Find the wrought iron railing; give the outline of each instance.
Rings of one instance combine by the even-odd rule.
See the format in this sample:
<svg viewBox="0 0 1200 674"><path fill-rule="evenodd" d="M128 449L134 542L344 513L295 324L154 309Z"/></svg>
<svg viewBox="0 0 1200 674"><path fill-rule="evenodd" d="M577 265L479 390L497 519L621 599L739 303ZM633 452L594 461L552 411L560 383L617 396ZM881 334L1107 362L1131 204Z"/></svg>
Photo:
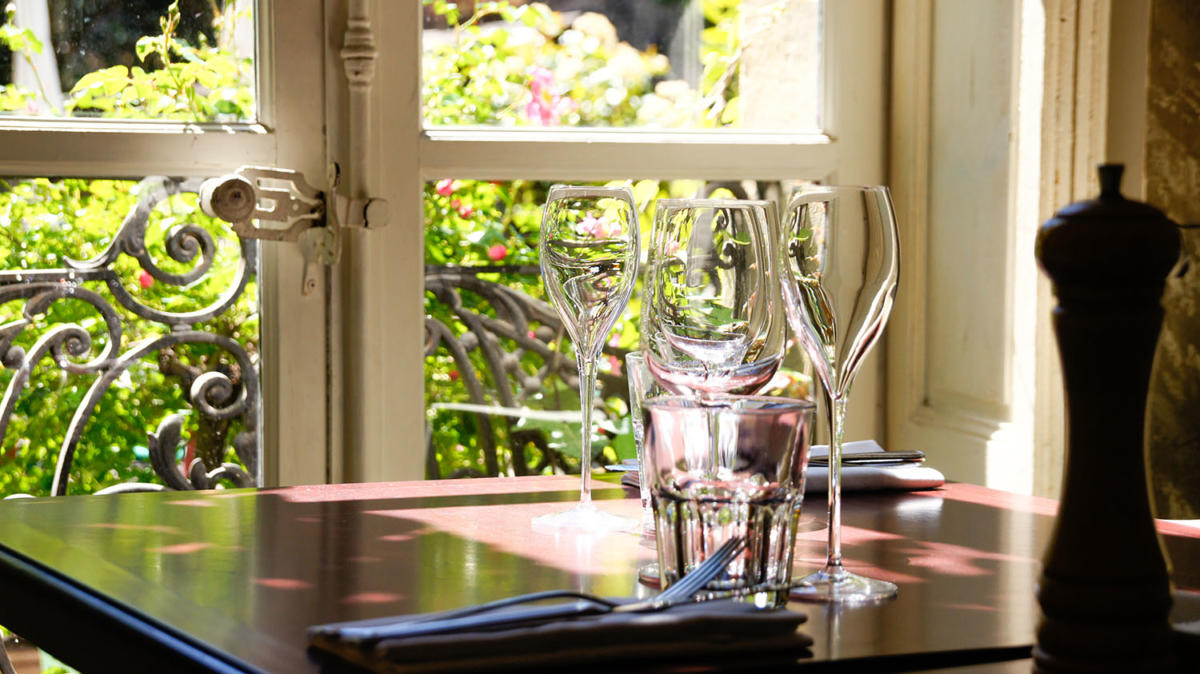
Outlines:
<svg viewBox="0 0 1200 674"><path fill-rule="evenodd" d="M237 238L239 255L231 281L209 305L194 310L175 312L145 304L125 288L115 266L123 256L133 258L150 279L186 290L211 272L218 243L205 228L189 223L176 225L165 234L166 254L177 263L193 265L183 273L171 273L158 264L147 248L147 225L156 206L173 195L199 191L201 179L146 178L137 188L141 198L126 216L114 238L102 253L88 261L67 260L63 268L0 271L0 304L24 300L21 317L0 326L0 364L12 371L0 408L0 439L5 438L18 398L25 390L36 365L46 359L65 373L95 376L73 413L55 463L51 494L66 494L75 455L85 429L105 393L135 364L156 353L162 372L179 380L186 389L185 399L198 417L199 431L208 446L199 448L190 464L181 471L176 458L186 417L183 413L168 414L147 437L149 464L164 485L137 482L112 485L98 492L205 489L224 481L238 487L260 484L259 382L256 364L237 339L194 327L226 312L242 296L256 269L257 242ZM40 329L53 304L67 299L88 303L104 324L105 343L97 353L91 333L77 322L46 328L28 349L14 344L26 332ZM205 371L179 361L174 350L184 344L208 344L228 353L236 365ZM158 333L127 344L120 311L116 306L161 327ZM230 443L240 464L229 460L225 432L236 418L242 426ZM103 282L117 306L109 298L83 285L88 282Z"/></svg>
<svg viewBox="0 0 1200 674"><path fill-rule="evenodd" d="M485 470L461 469L450 475L441 475L432 438L427 438L426 475L431 478L499 474L501 467L497 423L505 427L514 475L538 474L546 470L565 471L563 459L550 449L543 430L519 428L515 422L523 416L525 406L538 397L538 407L554 409L560 406L544 395L555 377L572 390L578 388L578 372L574 358L564 350L564 328L555 310L546 303L500 283L479 278L480 274L541 275L537 266L497 265L477 268L426 266L425 289L448 311L449 317L426 316L425 356L432 356L443 350L453 361L470 402L457 408L474 417L477 445L483 457ZM598 379L603 390L628 401L628 390L624 376L601 371ZM627 351L606 344L604 353L622 358ZM536 460L527 455L527 447L537 448ZM470 355L477 350L481 358L476 362ZM536 370L531 371L530 361L536 362Z"/></svg>

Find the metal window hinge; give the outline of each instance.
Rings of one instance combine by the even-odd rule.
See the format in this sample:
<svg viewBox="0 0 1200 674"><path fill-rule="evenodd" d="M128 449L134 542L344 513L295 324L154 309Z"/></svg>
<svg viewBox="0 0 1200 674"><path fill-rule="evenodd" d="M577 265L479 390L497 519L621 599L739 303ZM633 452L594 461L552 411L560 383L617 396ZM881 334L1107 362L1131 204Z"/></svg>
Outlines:
<svg viewBox="0 0 1200 674"><path fill-rule="evenodd" d="M339 169L333 163L327 180L331 187L328 195L310 185L299 171L270 167L245 166L228 175L204 181L200 193L201 208L207 214L230 222L234 231L242 238L299 243L305 261L301 293L307 296L317 287L321 266L335 264L340 256L340 228L347 227L370 229L385 226L388 216L387 202L381 199L351 198L338 193Z"/></svg>

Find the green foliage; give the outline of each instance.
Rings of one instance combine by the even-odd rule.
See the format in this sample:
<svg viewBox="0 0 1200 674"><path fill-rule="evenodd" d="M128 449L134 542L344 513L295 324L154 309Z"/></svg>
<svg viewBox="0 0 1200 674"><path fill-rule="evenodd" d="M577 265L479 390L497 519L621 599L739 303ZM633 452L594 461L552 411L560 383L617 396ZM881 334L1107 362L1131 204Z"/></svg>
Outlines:
<svg viewBox="0 0 1200 674"><path fill-rule="evenodd" d="M35 109L36 95L28 91L14 85L8 85L0 84L0 111L31 111Z"/></svg>
<svg viewBox="0 0 1200 674"><path fill-rule="evenodd" d="M709 25L702 32L701 60L703 65L701 80L701 89L706 92L705 102L707 120L720 126L736 125L740 117L740 108L737 96L737 67L741 57L739 23L739 0L707 0L704 4L704 13Z"/></svg>
<svg viewBox="0 0 1200 674"><path fill-rule="evenodd" d="M705 12L712 25L703 32L701 49L704 77L699 93L681 81L668 79L671 67L666 57L652 51L642 52L620 40L613 25L600 14L584 13L569 26L563 24L561 16L539 2L516 7L504 2L480 2L475 14L463 21L456 5L442 0L425 0L425 4L447 21L453 36L426 49L422 62L423 112L427 125L570 126L609 127L707 128L736 125L735 105L728 105L737 88L732 85L740 52L737 46L737 2L705 0ZM488 18L500 19L502 28L483 20Z"/></svg>
<svg viewBox="0 0 1200 674"><path fill-rule="evenodd" d="M0 183L0 269L13 270L63 267L65 259L91 259L109 246L124 217L142 196L131 181L32 179ZM71 491L84 494L118 481L153 481L150 469L134 454L147 445L147 436L167 414L191 411L178 379L163 375L154 356L143 360L107 390L86 428L76 453ZM48 494L57 455L72 415L96 376L68 374L46 358L35 367L26 389L17 400L0 455L0 493ZM218 243L211 272L186 289L153 280L130 256L121 256L113 268L126 291L140 303L171 312L196 310L215 302L222 291L232 285L240 253L229 225L200 213L194 193L166 198L152 213L145 241L150 254L166 272L181 273L191 267L168 257L163 240L172 227L185 222L205 228ZM28 351L50 327L75 323L89 332L94 343L89 358L103 352L109 339L102 319L93 306L79 298L56 301L48 312L24 330L15 343ZM252 282L234 306L204 326L204 330L236 338L251 354L256 353L258 322L255 287ZM103 282L88 282L80 285L102 295L123 315L123 350L138 341L164 334L168 328L121 309ZM234 364L229 354L207 345L190 345L177 349L180 361L207 370ZM20 318L24 300L0 304L0 326ZM14 375L12 370L0 370L0 385L7 386ZM193 418L184 433L194 432L196 426Z"/></svg>
<svg viewBox="0 0 1200 674"><path fill-rule="evenodd" d="M254 101L248 83L252 78L252 59L238 59L223 50L204 43L194 47L176 35L180 19L178 1L171 4L161 21L162 35L141 37L136 44L137 59L145 66L156 65L149 70L140 66L128 67L117 65L84 75L71 90L71 98L67 105L68 112L93 111L107 116L202 121L234 121L253 117Z"/></svg>
<svg viewBox="0 0 1200 674"><path fill-rule="evenodd" d="M733 91L726 80L715 98L705 98L682 82L667 80L671 66L663 55L639 51L619 40L613 25L598 14L583 14L568 26L541 2L515 7L505 2L478 3L475 14L464 18L455 4L440 0L425 0L425 4L445 20L451 34L445 42L428 47L423 58L423 115L428 125L558 126L695 128L735 124L725 97ZM550 183L531 181L498 182L447 178L425 184L425 262L430 265L536 265L541 211ZM470 402L458 367L449 354L441 351L426 359L426 409L441 476L485 469L474 415L435 409L436 403ZM617 391L602 390L592 460L606 464L634 455L628 412ZM701 56L717 66L736 69L736 3L706 1L715 33L706 33ZM580 442L578 424L520 419L512 430L537 429L545 432L556 461L544 470L577 468ZM662 182L646 179L633 185L645 239L649 236L652 202L661 197L693 196L702 184L694 181ZM578 391L554 377L544 383L544 393L524 403L533 408L578 410ZM639 292L612 332L610 346L626 351L638 348ZM533 274L483 275L481 279L499 281L533 298L545 299L540 276ZM425 312L463 335L467 330L432 293L426 293ZM502 473L513 471L509 434L500 416L492 418L497 435ZM493 391L499 383L486 381L487 366L479 349L470 352L473 368ZM519 365L521 373L534 374L543 363L540 357L527 355ZM623 366L615 357L601 361L601 372L619 375ZM488 311L483 302L464 292L464 304L475 310ZM570 344L560 339L550 345L573 360Z"/></svg>
<svg viewBox="0 0 1200 674"><path fill-rule="evenodd" d="M737 3L730 0L703 0L708 27L702 37L703 91L671 77L667 57L622 43L612 25L597 14L583 14L570 25L542 3L477 2L475 13L465 17L451 1L423 0L450 27L445 42L428 46L422 61L423 116L428 125L559 126L701 128L736 125ZM214 45L202 31L184 39L178 2L173 2L159 22L159 33L137 39L133 66L115 65L83 75L70 89L63 114L204 122L248 119L254 116L251 60L235 57L229 43L233 7L213 5ZM0 186L0 264L7 270L62 266L64 258L87 259L104 250L136 196L128 182L23 180ZM425 184L425 262L432 265L537 265L537 234L548 183L443 179ZM117 480L149 477L133 454L164 415L189 409L177 380L162 373L154 362L145 362L116 383L104 397L79 446L74 491L88 491ZM45 361L36 368L0 447L0 494L17 492L45 493L70 415L90 384L88 376L69 375ZM466 402L468 398L453 360L442 352L426 359L426 403L442 475L484 467L473 416L430 409L434 402ZM222 248L213 272L197 285L182 290L163 283L144 284L137 262L125 255L115 267L127 292L154 306L180 312L209 304L232 276L236 250ZM183 221L199 223L227 244L236 239L218 223L196 213L194 198L173 197L155 213L147 243L164 269L177 272L187 268L169 259L161 248L165 230ZM603 391L593 460L607 463L632 454L627 411L615 391ZM82 301L60 301L22 335L24 348L48 326L74 321L94 335L93 355L103 349L104 329L93 309ZM255 355L258 326L253 283L236 306L204 328L234 337ZM556 457L548 470L578 467L579 429L573 424L521 420L513 429L545 429ZM633 185L645 233L649 228L651 205L658 197L694 195L699 183L644 180ZM0 28L0 44L28 62L44 48L29 30L16 28L9 14ZM553 378L531 406L577 410L578 392ZM0 111L35 112L44 95L0 83ZM610 345L625 350L638 346L636 298L615 328ZM184 363L211 369L227 357L215 350L191 346L177 354ZM545 298L538 275L487 275L533 297ZM161 326L125 314L126 343L161 332ZM426 293L426 312L462 330L447 308ZM20 302L0 307L0 325L16 317ZM603 373L619 374L621 362L604 359ZM533 374L541 360L527 356L520 369ZM569 343L558 339L551 346L573 359ZM486 372L478 349L471 354L476 370ZM502 470L511 471L511 455L503 455ZM507 431L497 418L502 446ZM84 286L107 294L101 283Z"/></svg>
<svg viewBox="0 0 1200 674"><path fill-rule="evenodd" d="M112 66L83 76L70 91L65 113L127 118L175 119L200 122L253 118L252 61L234 57L228 48L210 45L202 33L194 46L179 36L180 12L175 1L160 20L161 35L141 37L136 46L139 67ZM0 270L63 268L67 259L88 260L106 249L140 196L136 182L107 180L38 179L0 181ZM88 493L119 481L156 481L144 459L148 435L168 414L192 412L179 376L165 374L157 353L150 355L108 387L86 426L74 456L71 493ZM73 414L97 378L95 374L67 373L46 357L34 367L24 391L19 393L0 450L0 496L15 493L48 494L58 454ZM172 228L187 223L206 229L218 243L212 268L202 279L184 288L155 280L134 258L122 254L112 267L125 291L144 305L175 313L197 310L213 304L233 282L242 251L227 224L201 214L194 194L173 196L161 202L151 215L144 242L156 264L167 273L185 273L194 265L169 258L164 242ZM88 331L93 347L81 363L105 351L109 337L100 313L83 299L57 301L22 332L14 344L27 352L50 328L73 323ZM256 286L252 279L235 305L201 329L233 338L256 359L259 326ZM121 307L103 282L89 281L79 285L101 295L122 316L122 351L139 341L165 335L167 327L139 317ZM183 345L170 351L173 364L203 371L237 369L232 355L210 345ZM15 27L11 10L0 27L0 43L28 62L44 48L30 30ZM0 110L35 113L39 95L11 85L0 85ZM24 299L0 305L0 326L21 318ZM214 6L214 26L233 21L232 10ZM198 423L193 413L184 427L184 440L197 437ZM13 369L0 369L0 387L10 385ZM227 431L230 438L242 429L236 420Z"/></svg>
<svg viewBox="0 0 1200 674"><path fill-rule="evenodd" d="M31 29L18 27L14 24L15 6L10 3L5 8L4 22L0 26L0 45L22 58L32 66L31 55L42 51L43 45ZM34 111L37 95L12 84L0 84L0 111Z"/></svg>
<svg viewBox="0 0 1200 674"><path fill-rule="evenodd" d="M6 8L4 24L0 25L0 43L12 52L25 54L42 52L43 45L31 29L17 27L12 23L15 16L15 6L10 4Z"/></svg>
<svg viewBox="0 0 1200 674"><path fill-rule="evenodd" d="M83 75L69 91L64 113L69 115L145 119L165 119L196 122L229 122L254 118L253 59L236 57L226 44L211 45L203 32L196 34L194 45L179 34L181 19L179 1L175 0L160 19L160 34L138 38L134 49L139 66L112 65ZM32 55L41 53L44 47L30 29L15 27L11 6L0 29L0 43L33 65ZM0 111L36 113L38 95L15 86L0 84ZM213 3L212 24L220 36L222 27L231 26L234 20L232 3L224 10Z"/></svg>

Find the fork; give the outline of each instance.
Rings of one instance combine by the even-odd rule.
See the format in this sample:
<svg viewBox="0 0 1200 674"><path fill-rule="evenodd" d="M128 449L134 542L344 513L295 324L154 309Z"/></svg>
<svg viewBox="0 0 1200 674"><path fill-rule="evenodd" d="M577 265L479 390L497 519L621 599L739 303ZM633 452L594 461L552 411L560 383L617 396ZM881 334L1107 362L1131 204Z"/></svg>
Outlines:
<svg viewBox="0 0 1200 674"><path fill-rule="evenodd" d="M442 634L487 631L540 624L556 620L612 613L629 613L661 611L675 605L691 601L696 594L720 575L746 546L742 537L732 537L704 561L659 595L639 602L621 603L588 594L566 590L533 593L441 613L418 619L410 618L388 623L357 626L326 625L313 628L309 635L366 645L386 639L399 639ZM578 600L567 603L533 607L493 614L495 610L539 601L565 598Z"/></svg>

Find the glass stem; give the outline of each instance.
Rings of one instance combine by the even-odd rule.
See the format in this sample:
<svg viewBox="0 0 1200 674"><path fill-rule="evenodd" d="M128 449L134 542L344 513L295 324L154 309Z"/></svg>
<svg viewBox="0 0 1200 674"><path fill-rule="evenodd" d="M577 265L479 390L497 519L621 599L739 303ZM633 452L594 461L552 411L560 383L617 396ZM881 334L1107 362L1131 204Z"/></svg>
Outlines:
<svg viewBox="0 0 1200 674"><path fill-rule="evenodd" d="M707 416L708 429L710 444L710 455L709 460L712 471L712 476L716 477L717 469L720 465L720 452L721 446L720 439L720 421L717 415L711 411ZM705 392L699 395L701 403L707 406L711 400L711 393Z"/></svg>
<svg viewBox="0 0 1200 674"><path fill-rule="evenodd" d="M577 355L577 366L578 364L582 423L581 446L581 453L580 457L582 485L581 494L581 506L588 506L591 502L590 482L591 462L591 416L596 377L596 359L585 355L583 350L578 350Z"/></svg>
<svg viewBox="0 0 1200 674"><path fill-rule="evenodd" d="M829 476L828 491L828 549L827 568L840 568L842 564L841 537L841 486L842 452L846 406L845 398L827 394L826 400L830 419Z"/></svg>

